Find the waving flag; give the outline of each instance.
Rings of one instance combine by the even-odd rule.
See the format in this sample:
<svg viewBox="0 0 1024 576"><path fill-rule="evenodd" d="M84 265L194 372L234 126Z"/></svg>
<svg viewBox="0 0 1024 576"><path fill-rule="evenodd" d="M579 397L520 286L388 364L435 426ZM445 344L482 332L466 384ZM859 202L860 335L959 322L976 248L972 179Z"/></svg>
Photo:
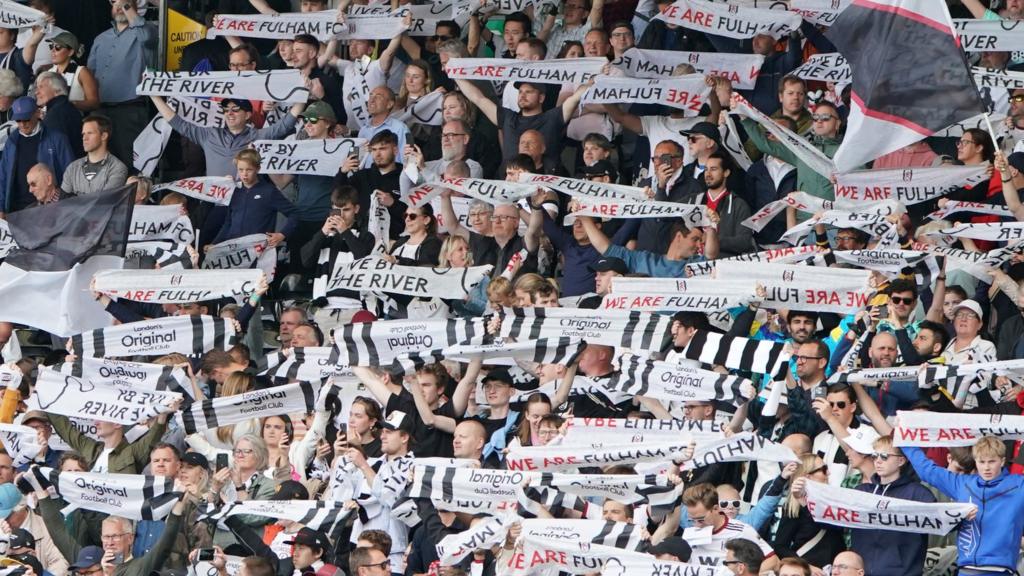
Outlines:
<svg viewBox="0 0 1024 576"><path fill-rule="evenodd" d="M856 0L838 17L828 36L847 60L853 72L851 106L846 137L833 159L840 172L849 171L871 160L930 136L948 126L985 111L966 60L952 26L946 3L933 0Z"/></svg>

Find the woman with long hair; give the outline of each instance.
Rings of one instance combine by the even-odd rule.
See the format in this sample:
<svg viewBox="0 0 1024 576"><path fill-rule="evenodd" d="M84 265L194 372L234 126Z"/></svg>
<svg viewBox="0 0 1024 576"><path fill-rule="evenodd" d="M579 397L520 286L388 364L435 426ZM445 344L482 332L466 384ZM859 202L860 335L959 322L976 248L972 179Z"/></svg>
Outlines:
<svg viewBox="0 0 1024 576"><path fill-rule="evenodd" d="M216 505L227 502L254 500L267 500L274 494L276 482L265 474L269 465L269 454L266 443L257 434L244 434L235 441L232 451L233 461L232 466L217 471L211 479L210 490L207 494L207 501ZM237 542L232 532L218 529L214 535L214 544L223 547ZM273 519L259 516L240 515L240 521L252 527L257 528L273 522Z"/></svg>
<svg viewBox="0 0 1024 576"><path fill-rule="evenodd" d="M247 434L259 435L261 428L260 419L254 418L243 422L218 427L214 429L197 432L186 437L186 441L193 451L200 453L211 462L215 461L218 454L222 453L231 455L233 446L238 439ZM254 388L254 377L247 373L238 371L233 373L226 378L221 388L213 397L223 397L240 395Z"/></svg>
<svg viewBox="0 0 1024 576"><path fill-rule="evenodd" d="M538 392L530 395L527 399L523 410L524 414L524 418L519 425L519 429L517 434L523 446L534 446L543 445L547 443L541 441L539 433L541 419L551 414L553 410L551 401L546 394Z"/></svg>
<svg viewBox="0 0 1024 576"><path fill-rule="evenodd" d="M334 445L336 454L344 454L350 447L360 449L367 459L381 456L381 442L379 434L383 416L380 405L374 400L365 396L359 396L354 399L350 411L348 423L344 434L339 433Z"/></svg>
<svg viewBox="0 0 1024 576"><path fill-rule="evenodd" d="M285 414L265 417L261 421L261 437L267 445L269 456L269 466L273 473L274 479L279 482L286 480L301 480L301 476L297 474L289 459L289 455L291 443L294 439L294 428L290 417Z"/></svg>
<svg viewBox="0 0 1024 576"><path fill-rule="evenodd" d="M100 103L98 83L93 73L87 66L78 63L77 59L81 56L79 42L75 35L67 31L63 31L46 42L53 64L46 71L52 71L61 74L67 82L69 89L68 99L79 111L86 113L99 108Z"/></svg>
<svg viewBox="0 0 1024 576"><path fill-rule="evenodd" d="M820 568L829 565L838 553L846 549L842 529L817 523L807 509L806 490L807 482L829 483L828 467L820 457L815 454L801 455L799 468L793 479L789 493L782 505L782 516L772 545L780 557L797 556Z"/></svg>
<svg viewBox="0 0 1024 576"><path fill-rule="evenodd" d="M428 203L418 207L407 207L405 214L405 235L396 242L384 259L392 263L407 266L427 266L436 267L439 263L441 242L437 235L437 220L434 215L433 207ZM391 294L384 304L386 316L394 319L438 317L448 317L448 308L440 298L423 299L406 295Z"/></svg>

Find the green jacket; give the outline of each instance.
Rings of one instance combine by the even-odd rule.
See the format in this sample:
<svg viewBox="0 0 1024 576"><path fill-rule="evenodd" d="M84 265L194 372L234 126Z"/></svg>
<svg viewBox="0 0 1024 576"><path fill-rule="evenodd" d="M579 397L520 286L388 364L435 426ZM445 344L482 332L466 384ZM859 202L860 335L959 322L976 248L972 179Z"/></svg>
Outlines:
<svg viewBox="0 0 1024 576"><path fill-rule="evenodd" d="M149 456L152 446L159 442L167 429L166 421L162 423L157 420L142 437L131 443L125 439L109 454L107 472L114 473L136 474L141 472L149 462ZM104 449L103 443L87 436L78 430L67 417L50 413L50 423L58 435L74 450L83 456L88 461L90 470Z"/></svg>
<svg viewBox="0 0 1024 576"><path fill-rule="evenodd" d="M115 569L115 576L149 576L153 572L161 569L182 528L182 516L172 513L167 516L165 529L151 550L142 557L129 559ZM53 541L64 557L71 563L75 562L78 554L83 546L64 528L63 519L60 514L61 502L53 498L47 498L39 501L39 511L50 530Z"/></svg>
<svg viewBox="0 0 1024 576"><path fill-rule="evenodd" d="M796 134L803 136L810 134L813 123L811 111L804 108L800 114L797 124ZM753 141L749 140L744 143L744 148L753 163L762 158L762 154ZM784 116L783 110L780 108L769 116L774 120Z"/></svg>
<svg viewBox="0 0 1024 576"><path fill-rule="evenodd" d="M797 171L797 190L806 192L814 196L830 201L834 200L834 188L828 177L817 173L802 161L787 147L776 141L769 141L760 125L751 119L743 118L742 124L750 139L761 152L771 155L796 167ZM821 151L829 158L833 158L840 145L841 141L837 139L812 136L809 141L814 146ZM804 214L798 214L798 220L805 220L808 216Z"/></svg>

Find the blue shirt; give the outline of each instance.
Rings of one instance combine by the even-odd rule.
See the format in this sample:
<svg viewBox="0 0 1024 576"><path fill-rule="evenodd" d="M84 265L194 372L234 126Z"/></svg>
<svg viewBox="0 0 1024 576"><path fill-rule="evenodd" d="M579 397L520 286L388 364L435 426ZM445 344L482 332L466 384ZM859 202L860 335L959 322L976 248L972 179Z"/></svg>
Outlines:
<svg viewBox="0 0 1024 576"><path fill-rule="evenodd" d="M157 28L140 16L129 23L125 29L119 32L115 26L101 33L94 41L88 59L88 67L95 75L99 88L99 100L105 104L126 102L138 99L136 88L141 79L146 67L146 49L157 42Z"/></svg>
<svg viewBox="0 0 1024 576"><path fill-rule="evenodd" d="M162 534L165 526L165 521L147 520L139 520L136 525L136 531L134 541L132 548L132 557L137 558L141 558L154 547Z"/></svg>
<svg viewBox="0 0 1024 576"><path fill-rule="evenodd" d="M706 261L703 255L690 257L684 260L669 260L663 255L641 250L631 250L612 244L603 254L607 257L618 257L625 262L630 272L634 273L645 274L652 277L670 277L681 278L686 277L685 268L687 264Z"/></svg>
<svg viewBox="0 0 1024 576"><path fill-rule="evenodd" d="M294 206L274 185L265 180L261 180L250 189L243 186L236 187L232 196L225 221L219 232L212 242L214 244L252 234L275 232L278 212L289 217L280 232L287 237L297 225Z"/></svg>
<svg viewBox="0 0 1024 576"><path fill-rule="evenodd" d="M389 117L384 122L377 126L364 126L359 130L358 137L366 139L368 143L372 137L381 132L387 130L395 134L398 138L396 162L400 164L404 163L403 155L403 151L407 141L411 141L412 139L408 126L403 122L393 117ZM373 164L372 154L366 154L360 166L361 169L370 168Z"/></svg>

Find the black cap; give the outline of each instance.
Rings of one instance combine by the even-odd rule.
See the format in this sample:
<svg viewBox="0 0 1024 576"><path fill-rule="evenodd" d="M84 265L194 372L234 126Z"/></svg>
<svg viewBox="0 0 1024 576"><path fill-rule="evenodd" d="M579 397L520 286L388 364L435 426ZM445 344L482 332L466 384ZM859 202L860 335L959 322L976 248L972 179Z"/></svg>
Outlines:
<svg viewBox="0 0 1024 576"><path fill-rule="evenodd" d="M602 257L595 262L594 264L589 266L589 269L594 272L603 272L612 271L622 275L628 274L628 268L625 262L621 259L617 257Z"/></svg>
<svg viewBox="0 0 1024 576"><path fill-rule="evenodd" d="M503 383L509 386L514 386L514 380L509 372L503 368L498 368L490 371L482 378L481 383L485 383L491 381L495 381Z"/></svg>
<svg viewBox="0 0 1024 576"><path fill-rule="evenodd" d="M27 529L20 528L11 532L9 544L9 549L28 548L35 549L35 538Z"/></svg>
<svg viewBox="0 0 1024 576"><path fill-rule="evenodd" d="M609 160L600 160L589 166L583 166L580 171L582 175L586 177L607 176L613 180L617 180L617 171L614 165Z"/></svg>
<svg viewBox="0 0 1024 576"><path fill-rule="evenodd" d="M409 415L402 411L397 410L393 410L387 414L386 418L382 423L382 427L387 430L396 430L412 434L412 419Z"/></svg>
<svg viewBox="0 0 1024 576"><path fill-rule="evenodd" d="M300 482L293 480L286 480L276 486L274 494L268 499L275 501L305 500L309 500L310 496L306 487Z"/></svg>
<svg viewBox="0 0 1024 576"><path fill-rule="evenodd" d="M220 105L222 108L232 103L236 105L240 108L249 112L253 112L253 106L250 100L245 99L235 98L226 98L220 101Z"/></svg>
<svg viewBox="0 0 1024 576"><path fill-rule="evenodd" d="M1013 152L1007 157L1007 161L1009 165L1017 170L1022 173L1024 173L1024 152Z"/></svg>
<svg viewBox="0 0 1024 576"><path fill-rule="evenodd" d="M523 80L514 82L513 86L517 90L523 85L529 85L541 92L545 92L545 88L544 84L533 81L527 80Z"/></svg>
<svg viewBox="0 0 1024 576"><path fill-rule="evenodd" d="M689 562L692 552L691 546L687 542L681 538L676 536L671 536L666 538L659 543L651 547L648 551L650 554L656 556L666 554L674 557L680 562Z"/></svg>
<svg viewBox="0 0 1024 576"><path fill-rule="evenodd" d="M327 537L322 533L304 526L297 532L292 540L286 541L282 544L289 545L302 545L312 547L324 551L330 550L331 546Z"/></svg>
<svg viewBox="0 0 1024 576"><path fill-rule="evenodd" d="M181 460L182 464L200 467L209 470L209 461L204 455L197 452L188 452L182 456Z"/></svg>
<svg viewBox="0 0 1024 576"><path fill-rule="evenodd" d="M709 122L701 121L688 130L680 130L680 134L685 136L696 135L702 135L711 139L717 142L720 140L720 133L717 126Z"/></svg>
<svg viewBox="0 0 1024 576"><path fill-rule="evenodd" d="M22 554L10 554L8 557L22 564L24 564L32 568L33 572L38 575L44 574L42 565L38 558L33 554L26 553Z"/></svg>

